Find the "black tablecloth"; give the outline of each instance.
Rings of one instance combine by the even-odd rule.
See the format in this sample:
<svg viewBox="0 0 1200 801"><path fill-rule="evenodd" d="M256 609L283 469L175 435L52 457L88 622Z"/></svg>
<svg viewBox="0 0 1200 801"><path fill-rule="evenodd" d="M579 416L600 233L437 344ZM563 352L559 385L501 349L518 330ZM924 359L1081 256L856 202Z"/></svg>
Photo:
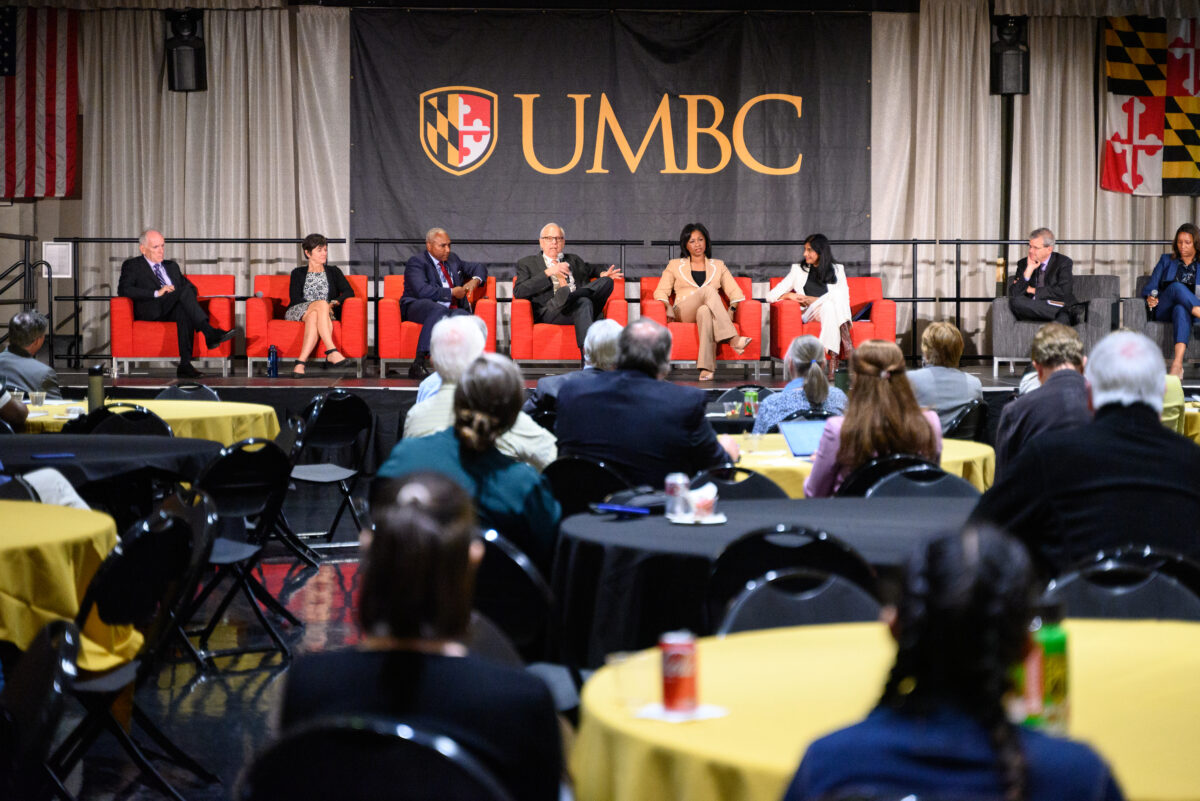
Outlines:
<svg viewBox="0 0 1200 801"><path fill-rule="evenodd" d="M653 646L662 632L684 627L705 634L702 612L706 583L714 560L727 544L750 531L780 523L800 525L825 531L847 542L882 572L893 572L904 563L915 544L936 532L961 527L976 503L975 499L830 498L826 499L724 501L719 505L729 522L712 526L675 526L659 516L618 521L615 516L575 515L562 522L552 581L564 615L567 644L573 658L586 667L601 665L607 653Z"/></svg>
<svg viewBox="0 0 1200 801"><path fill-rule="evenodd" d="M719 434L737 434L751 432L756 419L754 416L739 415L735 416L724 416L724 403L707 403L706 416L715 431Z"/></svg>
<svg viewBox="0 0 1200 801"><path fill-rule="evenodd" d="M85 484L147 470L188 482L221 450L221 443L200 439L150 436L109 435L31 434L0 437L0 458L5 472L17 474L48 467L56 468L77 488Z"/></svg>

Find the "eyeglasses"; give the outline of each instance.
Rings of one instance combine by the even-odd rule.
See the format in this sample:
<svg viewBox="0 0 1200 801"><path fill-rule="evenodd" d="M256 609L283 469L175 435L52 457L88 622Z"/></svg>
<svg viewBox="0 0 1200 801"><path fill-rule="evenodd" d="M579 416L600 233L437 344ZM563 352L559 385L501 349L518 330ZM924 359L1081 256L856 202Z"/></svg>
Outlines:
<svg viewBox="0 0 1200 801"><path fill-rule="evenodd" d="M542 236L540 240L555 242L555 241L560 242L565 241L564 236Z"/></svg>

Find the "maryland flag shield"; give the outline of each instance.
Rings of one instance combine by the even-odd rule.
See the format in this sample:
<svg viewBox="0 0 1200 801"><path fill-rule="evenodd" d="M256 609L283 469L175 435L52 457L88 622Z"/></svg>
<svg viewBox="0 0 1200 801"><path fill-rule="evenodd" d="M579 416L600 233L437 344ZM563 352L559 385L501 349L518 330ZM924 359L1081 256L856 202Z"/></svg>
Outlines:
<svg viewBox="0 0 1200 801"><path fill-rule="evenodd" d="M1106 138L1101 174L1101 188L1136 195L1200 195L1200 20L1139 17L1111 17L1106 20L1105 47L1107 85L1105 119Z"/></svg>
<svg viewBox="0 0 1200 801"><path fill-rule="evenodd" d="M442 169L456 175L463 175L481 166L493 152L496 144L497 104L498 97L495 93L474 87L454 86L430 90L420 94L420 114L419 125L422 145L427 156Z"/></svg>

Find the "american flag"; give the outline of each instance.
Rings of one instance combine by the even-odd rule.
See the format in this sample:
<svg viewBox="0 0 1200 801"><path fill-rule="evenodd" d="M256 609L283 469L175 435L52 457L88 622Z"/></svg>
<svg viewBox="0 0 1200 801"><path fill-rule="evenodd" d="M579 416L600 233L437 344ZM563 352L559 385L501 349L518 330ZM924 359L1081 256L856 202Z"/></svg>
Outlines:
<svg viewBox="0 0 1200 801"><path fill-rule="evenodd" d="M78 13L63 9L10 8L0 8L0 164L3 168L0 198L66 197L75 193L77 170L78 65L77 61Z"/></svg>

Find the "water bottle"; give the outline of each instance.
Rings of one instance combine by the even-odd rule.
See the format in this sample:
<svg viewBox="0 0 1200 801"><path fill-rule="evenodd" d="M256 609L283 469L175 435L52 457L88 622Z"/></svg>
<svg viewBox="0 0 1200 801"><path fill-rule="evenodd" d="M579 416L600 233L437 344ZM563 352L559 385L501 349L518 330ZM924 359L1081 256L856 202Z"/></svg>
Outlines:
<svg viewBox="0 0 1200 801"><path fill-rule="evenodd" d="M102 364L91 365L88 371L87 405L89 414L104 406L104 368Z"/></svg>
<svg viewBox="0 0 1200 801"><path fill-rule="evenodd" d="M276 346L272 344L269 348L268 357L268 376L272 378L278 377L278 351Z"/></svg>
<svg viewBox="0 0 1200 801"><path fill-rule="evenodd" d="M1062 605L1055 603L1043 603L1038 606L1030 627L1032 648L1025 661L1024 674L1026 714L1024 723L1054 734L1065 735L1069 711L1068 688L1067 636L1062 624Z"/></svg>

